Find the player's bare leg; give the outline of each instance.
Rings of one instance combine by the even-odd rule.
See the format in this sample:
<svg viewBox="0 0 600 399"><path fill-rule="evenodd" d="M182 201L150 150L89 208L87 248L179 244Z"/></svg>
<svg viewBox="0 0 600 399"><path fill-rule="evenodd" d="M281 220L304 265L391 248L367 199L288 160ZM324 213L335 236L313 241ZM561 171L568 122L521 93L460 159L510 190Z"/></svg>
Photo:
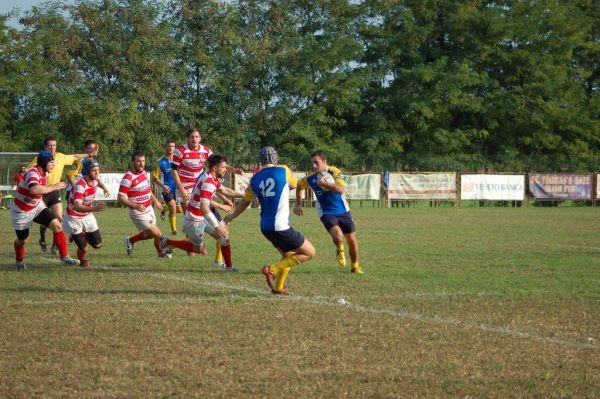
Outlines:
<svg viewBox="0 0 600 399"><path fill-rule="evenodd" d="M167 203L168 211L168 218L172 233L170 234L174 235L177 233L176 222L176 210L177 206L175 200L172 200Z"/></svg>
<svg viewBox="0 0 600 399"><path fill-rule="evenodd" d="M340 227L336 225L334 226L328 231L336 248L336 259L339 265L343 267L346 266L345 250L344 245L344 235Z"/></svg>
<svg viewBox="0 0 600 399"><path fill-rule="evenodd" d="M362 275L364 273L359 263L359 253L358 244L355 231L354 232L344 235L348 244L349 248L349 252L351 260L351 272L353 273Z"/></svg>

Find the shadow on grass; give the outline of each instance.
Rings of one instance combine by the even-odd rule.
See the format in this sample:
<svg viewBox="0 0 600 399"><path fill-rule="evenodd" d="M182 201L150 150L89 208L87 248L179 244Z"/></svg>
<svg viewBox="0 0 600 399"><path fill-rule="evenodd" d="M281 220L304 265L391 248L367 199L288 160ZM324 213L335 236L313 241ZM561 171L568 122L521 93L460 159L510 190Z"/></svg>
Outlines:
<svg viewBox="0 0 600 399"><path fill-rule="evenodd" d="M28 270L18 271L13 263L0 263L0 272L6 271L13 272L29 273L34 272L63 272L78 271L84 273L171 273L175 272L211 275L223 275L227 276L244 275L260 275L259 268L248 270L240 270L235 273L227 273L222 268L218 268L211 266L187 266L183 267L145 268L114 265L105 266L101 265L94 265L94 269L87 270L74 266L64 266L57 262L54 264L46 264L30 263L26 262Z"/></svg>
<svg viewBox="0 0 600 399"><path fill-rule="evenodd" d="M111 289L101 290L103 289L84 289L78 288L72 289L68 288L56 287L24 286L19 286L15 287L10 287L0 288L0 293L38 293L61 294L104 295L120 295L124 294L131 295L176 297L179 296L192 297L197 296L207 298L216 298L231 297L232 292L228 291L219 292L214 289L182 289L175 291L169 291L154 289ZM253 297L258 297L258 295L248 292L236 292L236 296Z"/></svg>

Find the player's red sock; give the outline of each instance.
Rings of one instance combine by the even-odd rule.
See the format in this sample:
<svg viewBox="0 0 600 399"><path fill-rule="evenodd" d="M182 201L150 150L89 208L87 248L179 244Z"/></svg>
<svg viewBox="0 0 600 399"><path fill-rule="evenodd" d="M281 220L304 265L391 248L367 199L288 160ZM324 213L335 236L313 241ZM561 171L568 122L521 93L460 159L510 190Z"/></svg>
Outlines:
<svg viewBox="0 0 600 399"><path fill-rule="evenodd" d="M154 238L153 242L158 255L160 255L164 252L160 249L160 243L159 239Z"/></svg>
<svg viewBox="0 0 600 399"><path fill-rule="evenodd" d="M63 231L61 231L57 233L54 233L53 238L53 240L59 251L60 257L62 259L67 256L68 256L67 241L66 237Z"/></svg>
<svg viewBox="0 0 600 399"><path fill-rule="evenodd" d="M16 261L21 262L24 260L25 254L25 249L24 245L19 245L16 239L14 242L14 249L16 257Z"/></svg>
<svg viewBox="0 0 600 399"><path fill-rule="evenodd" d="M80 261L83 261L86 254L86 251L78 248L77 251L77 256Z"/></svg>
<svg viewBox="0 0 600 399"><path fill-rule="evenodd" d="M191 242L184 240L170 240L171 239L167 240L167 245L181 249L187 252L194 252L194 246Z"/></svg>
<svg viewBox="0 0 600 399"><path fill-rule="evenodd" d="M144 231L142 231L133 236L129 237L131 244L133 244L139 241L147 239L146 238L144 235Z"/></svg>
<svg viewBox="0 0 600 399"><path fill-rule="evenodd" d="M234 264L232 264L231 252L231 248L230 244L225 245L221 244L221 249L222 253L225 263L226 267L230 267Z"/></svg>

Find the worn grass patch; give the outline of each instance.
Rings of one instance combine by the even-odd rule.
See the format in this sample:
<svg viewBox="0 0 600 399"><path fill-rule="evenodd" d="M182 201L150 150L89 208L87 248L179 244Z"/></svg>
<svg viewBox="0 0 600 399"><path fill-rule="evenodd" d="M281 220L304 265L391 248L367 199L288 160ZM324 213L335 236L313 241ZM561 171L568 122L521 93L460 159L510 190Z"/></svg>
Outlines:
<svg viewBox="0 0 600 399"><path fill-rule="evenodd" d="M276 252L258 232L258 211L252 208L231 226L234 262L241 272L231 276L211 267L212 256L191 258L178 251L172 260L159 259L149 241L136 244L134 258L124 256L123 236L134 232L124 209L111 209L97 216L106 245L89 256L96 268L88 272L63 266L39 250L37 227L32 232L26 260L31 269L21 273L14 270L13 233L8 213L0 210L0 397L442 397L595 397L600 390L600 251L598 210L590 208L377 209L354 207L365 276L355 276L335 263L335 252L326 232L309 209L305 218L294 218L293 225L313 242L318 252L314 260L291 271L288 286L290 297L271 297L257 268L276 259Z"/></svg>

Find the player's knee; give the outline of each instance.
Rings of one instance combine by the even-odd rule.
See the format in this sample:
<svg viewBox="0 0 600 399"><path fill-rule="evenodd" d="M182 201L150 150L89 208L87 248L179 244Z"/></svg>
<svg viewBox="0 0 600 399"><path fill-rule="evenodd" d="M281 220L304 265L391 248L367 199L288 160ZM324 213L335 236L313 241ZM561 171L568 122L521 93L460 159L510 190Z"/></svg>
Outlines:
<svg viewBox="0 0 600 399"><path fill-rule="evenodd" d="M314 247L310 242L306 241L305 243L305 247L303 251L303 253L308 259L306 260L309 260L313 258L315 256L316 252L315 248Z"/></svg>
<svg viewBox="0 0 600 399"><path fill-rule="evenodd" d="M29 228L28 228L24 230L16 230L17 240L17 244L21 246L25 245L27 243L29 235Z"/></svg>
<svg viewBox="0 0 600 399"><path fill-rule="evenodd" d="M87 242L95 249L99 249L102 245L102 240L101 235L99 230L89 233L87 233Z"/></svg>
<svg viewBox="0 0 600 399"><path fill-rule="evenodd" d="M78 233L80 234L73 234L70 236L74 239L73 240L79 249L84 250L87 245L87 243L83 233Z"/></svg>
<svg viewBox="0 0 600 399"><path fill-rule="evenodd" d="M218 241L221 246L225 246L229 245L230 242L228 237L222 237L218 239Z"/></svg>
<svg viewBox="0 0 600 399"><path fill-rule="evenodd" d="M62 225L58 219L56 218L52 220L49 226L48 226L53 233L58 233L63 231Z"/></svg>

